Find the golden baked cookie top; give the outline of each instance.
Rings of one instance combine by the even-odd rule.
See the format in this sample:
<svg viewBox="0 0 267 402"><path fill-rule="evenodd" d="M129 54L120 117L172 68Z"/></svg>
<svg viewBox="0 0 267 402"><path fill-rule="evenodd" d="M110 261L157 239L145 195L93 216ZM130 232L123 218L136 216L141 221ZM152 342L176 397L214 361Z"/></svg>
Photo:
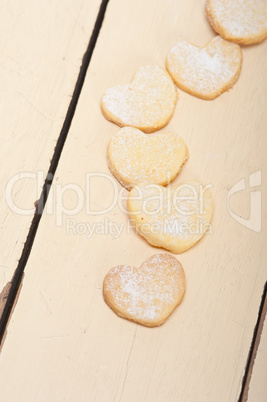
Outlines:
<svg viewBox="0 0 267 402"><path fill-rule="evenodd" d="M127 206L130 220L133 226L139 234L145 238L150 244L157 247L161 247L174 253L182 253L190 248L203 237L206 232L211 233L211 226L210 224L213 212L213 201L211 192L209 187L195 181L189 181L166 188L158 185L139 185L133 188L129 193Z"/></svg>
<svg viewBox="0 0 267 402"><path fill-rule="evenodd" d="M195 96L208 100L214 99L226 90L233 86L240 74L242 59L242 54L240 46L231 42L224 40L220 36L216 36L203 47L201 48L186 41L179 41L170 51L167 57L167 68L175 83L183 90Z"/></svg>
<svg viewBox="0 0 267 402"><path fill-rule="evenodd" d="M174 111L177 99L177 92L174 84L171 78L164 69L156 65L148 65L142 67L138 70L130 84L122 85L117 85L107 90L103 96L101 105L104 116L109 120L123 127L128 126L135 127L147 133L156 131L165 126L169 121Z"/></svg>
<svg viewBox="0 0 267 402"><path fill-rule="evenodd" d="M181 302L185 292L185 276L183 268L179 261L174 257L168 254L157 254L147 259L139 269L128 265L120 265L115 267L110 270L104 279L103 289L103 293L105 301L114 311L119 316L146 326L152 327L161 325Z"/></svg>
<svg viewBox="0 0 267 402"><path fill-rule="evenodd" d="M125 127L118 131L111 139L108 146L108 161L110 170L120 183L129 190L137 184L146 183L153 183L165 185L172 181L178 174L182 166L188 158L188 153L187 148L182 138L176 136L169 131L152 135L148 135L135 128Z"/></svg>
<svg viewBox="0 0 267 402"><path fill-rule="evenodd" d="M251 44L260 42L267 37L267 0L207 0L206 5L206 14L211 25L216 32L225 39L242 44Z"/></svg>

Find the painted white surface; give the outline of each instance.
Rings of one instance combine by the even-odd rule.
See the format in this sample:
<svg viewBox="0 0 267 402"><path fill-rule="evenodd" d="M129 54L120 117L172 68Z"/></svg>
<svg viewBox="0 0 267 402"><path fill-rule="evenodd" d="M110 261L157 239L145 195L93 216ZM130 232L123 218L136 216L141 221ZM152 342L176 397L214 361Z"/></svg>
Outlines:
<svg viewBox="0 0 267 402"><path fill-rule="evenodd" d="M266 42L243 49L244 60L240 78L233 89L211 102L200 100L180 91L176 110L168 128L184 138L189 150L189 160L174 183L191 178L212 184L215 204L212 234L206 236L192 249L178 256L185 270L187 282L186 295L181 305L161 327L152 329L139 326L117 317L104 303L101 290L104 276L111 267L119 264L140 265L147 257L162 251L151 247L133 231L127 232L128 219L116 204L110 212L100 217L89 215L84 203L80 212L64 215L60 224L61 213L51 212L52 206L60 205L62 186L74 184L86 195L86 174L93 172L109 174L106 158L106 149L110 138L119 128L103 118L100 108L100 100L105 89L115 84L128 82L139 66L150 63L164 65L167 52L180 36L202 46L215 35L207 23L204 13L204 1L173 2L158 0L111 0L89 69L75 116L60 162L45 215L42 219L28 264L19 300L9 326L0 361L0 391L5 402L26 401L143 401L222 402L238 400L246 362L266 276L266 210L262 209L262 228L260 234L248 229L231 217L227 209L227 195L230 188L244 178L248 188L233 195L230 201L230 209L236 214L248 218L250 205L249 175L259 170L266 171L266 115L264 107L266 103ZM100 178L91 180L90 209L100 210L112 203L113 189L111 182ZM88 235L79 233L84 224L105 224L105 222L122 225L123 231L117 239L114 233ZM66 191L63 197L64 208L74 208L77 203L75 191ZM262 180L262 184L252 191L260 189L266 205L266 181Z"/></svg>
<svg viewBox="0 0 267 402"><path fill-rule="evenodd" d="M0 291L12 277L19 259L27 236L34 212L34 202L39 198L41 190L67 110L74 88L82 60L97 16L100 0L60 0L56 1L34 0L2 0L0 6L0 135L1 140L0 155L1 164L0 175ZM9 183L8 202L6 202L5 193Z"/></svg>

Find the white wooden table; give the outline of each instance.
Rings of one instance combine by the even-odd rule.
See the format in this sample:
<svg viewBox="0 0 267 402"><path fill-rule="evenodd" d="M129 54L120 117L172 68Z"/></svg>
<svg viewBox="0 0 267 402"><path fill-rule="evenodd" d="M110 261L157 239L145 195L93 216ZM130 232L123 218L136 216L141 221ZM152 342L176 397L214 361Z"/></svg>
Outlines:
<svg viewBox="0 0 267 402"><path fill-rule="evenodd" d="M255 46L243 47L243 65L239 80L231 90L213 101L203 101L180 91L176 110L168 128L184 138L189 150L189 160L174 183L192 178L212 185L215 204L212 234L206 236L195 247L178 257L184 267L187 280L187 289L184 301L163 326L151 330L119 318L104 304L102 293L103 277L112 266L120 264L139 265L150 256L161 251L150 246L128 227L128 219L116 204L108 213L96 216L85 211L105 209L113 200L112 185L102 174L110 175L106 159L106 148L111 136L119 128L103 118L100 108L100 100L105 89L119 83L128 83L139 66L154 63L164 67L168 51L180 37L202 46L214 36L204 14L204 0L110 0L105 15L70 129L59 162L45 209L27 263L20 293L8 326L0 357L0 400L5 402L30 401L161 401L219 402L245 400L249 383L244 374L253 366L247 362L267 274L265 241L266 237L266 102L267 41ZM34 213L34 202L39 198L75 85L84 53L91 37L101 2L96 0L20 1L1 2L0 120L2 141L0 182L1 222L0 284L2 289L13 277ZM265 324L248 392L248 401L264 402L267 397L266 328ZM107 229L105 234L95 233L90 237L82 231L85 225L120 225L124 228L118 238ZM11 177L28 173L15 182L11 200L4 196ZM229 191L243 179L246 187L229 198ZM74 211L77 201L77 192L84 197L84 203ZM98 177L91 178L89 195L86 175L96 173ZM262 210L253 202L257 197L262 197ZM250 213L257 218L248 223L250 207L258 209ZM13 206L30 211L26 216ZM256 187L248 187L254 181Z"/></svg>

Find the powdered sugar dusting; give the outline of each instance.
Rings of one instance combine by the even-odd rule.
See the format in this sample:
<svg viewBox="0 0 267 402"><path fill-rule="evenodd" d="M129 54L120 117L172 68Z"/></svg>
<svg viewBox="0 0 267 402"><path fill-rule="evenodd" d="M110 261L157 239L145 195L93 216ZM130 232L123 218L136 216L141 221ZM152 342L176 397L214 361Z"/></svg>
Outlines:
<svg viewBox="0 0 267 402"><path fill-rule="evenodd" d="M104 283L104 293L109 305L120 315L124 317L146 325L160 325L181 301L185 290L185 280L183 268L177 259L170 255L166 254L159 254L151 257L139 268L135 268L127 265L114 267L109 272L105 278Z"/></svg>
<svg viewBox="0 0 267 402"><path fill-rule="evenodd" d="M168 122L172 115L175 107L177 96L175 87L171 79L165 71L160 67L156 65L149 65L140 68L136 74L132 83L125 85L117 85L107 90L102 99L102 106L105 114L114 122L122 126L131 126L150 131L154 131L162 127Z"/></svg>
<svg viewBox="0 0 267 402"><path fill-rule="evenodd" d="M187 159L187 149L182 139L169 132L148 136L137 129L127 127L122 129L111 138L108 149L109 166L111 171L114 175L126 188L130 189L137 184L146 183L155 183L165 185L175 178L184 163Z"/></svg>
<svg viewBox="0 0 267 402"><path fill-rule="evenodd" d="M207 3L206 8L209 19L212 25L217 32L224 37L242 43L253 43L258 41L257 38L264 39L267 35L267 0L208 0Z"/></svg>
<svg viewBox="0 0 267 402"><path fill-rule="evenodd" d="M179 253L184 251L193 246L206 232L211 230L210 223L213 211L213 202L211 192L198 182L189 182L168 188L155 185L137 186L130 191L128 199L128 209L131 221L138 232L151 244L158 247L162 247L175 253Z"/></svg>
<svg viewBox="0 0 267 402"><path fill-rule="evenodd" d="M241 61L241 52L238 45L228 42L217 36L203 48L197 47L186 41L180 41L172 48L167 57L167 67L174 80L182 89L187 90L201 97L217 95L228 87L231 80L235 81L238 77Z"/></svg>

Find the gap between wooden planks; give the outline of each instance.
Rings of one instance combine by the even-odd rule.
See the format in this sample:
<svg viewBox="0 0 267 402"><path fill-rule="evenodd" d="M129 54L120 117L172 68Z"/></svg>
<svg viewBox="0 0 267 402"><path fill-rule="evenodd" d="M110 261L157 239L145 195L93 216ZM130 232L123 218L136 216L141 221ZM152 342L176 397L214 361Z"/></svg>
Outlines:
<svg viewBox="0 0 267 402"><path fill-rule="evenodd" d="M266 119L260 106L266 102L264 70L266 43L244 49L244 62L241 77L233 89L213 102L205 102L180 92L177 108L169 127L184 138L189 148L190 158L177 181L192 177L212 184L216 208L213 222L214 234L206 237L191 250L179 257L186 271L188 288L183 303L163 326L152 330L135 325L119 318L104 304L101 291L103 277L111 266L125 263L139 266L148 256L160 251L151 247L133 232L124 231L120 238L95 235L89 239L77 233L67 233L67 215L60 224L58 215L47 212L41 223L27 268L27 278L10 325L10 330L3 349L0 364L0 388L6 400L16 400L18 393L22 398L57 401L67 399L77 401L89 400L164 401L214 401L237 400L240 390L266 272L262 262L266 257L263 240L266 233L265 225L260 234L253 233L233 220L226 210L227 190L240 179L266 166L263 152L266 141L263 135ZM203 46L213 35L204 16L204 2L189 1L185 4L162 1L144 3L140 1L125 2L112 0L96 47L70 133L64 149L57 173L57 180L47 202L54 207L56 186L73 183L85 190L85 172L108 173L106 162L106 147L110 137L118 128L104 120L99 107L101 95L107 87L122 82L127 82L140 65L153 62L163 65L168 50L180 36ZM107 206L112 188L107 184L97 183L92 184L91 204L96 208ZM115 207L105 218L127 225L128 219ZM243 197L233 200L233 206L241 215L246 213L248 205ZM98 222L83 211L72 217L77 223ZM75 194L67 193L65 199L66 206L75 206Z"/></svg>
<svg viewBox="0 0 267 402"><path fill-rule="evenodd" d="M265 402L267 393L266 379L267 369L267 355L266 351L267 337L267 329L266 314L265 316L265 320L263 324L263 328L259 345L257 351L257 356L256 354L252 375L249 384L248 395L247 402L253 402L255 401L260 402Z"/></svg>
<svg viewBox="0 0 267 402"><path fill-rule="evenodd" d="M267 354L266 350L267 340L267 324L266 320L267 306L267 284L266 282L260 309L257 325L255 329L253 343L250 353L247 369L247 374L244 380L242 393L240 396L240 402L255 402L253 401L262 402L266 401L267 389L266 381L267 369Z"/></svg>
<svg viewBox="0 0 267 402"><path fill-rule="evenodd" d="M43 189L39 200L34 203L36 209L18 265L12 278L12 281L7 284L3 290L5 296L0 302L0 343L2 346L2 341L5 335L7 324L18 297L18 293L21 286L21 282L24 271L38 227L41 217L54 176L57 166L69 129L77 104L85 77L85 76L92 54L104 16L108 0L103 0L101 4L87 50L83 57L82 63L75 87L60 134L51 161L49 170L43 186Z"/></svg>
<svg viewBox="0 0 267 402"><path fill-rule="evenodd" d="M95 22L101 0L86 1L80 0L41 1L27 0L23 2L15 0L1 2L0 25L0 52L1 56L0 71L1 75L0 90L1 157L0 188L1 221L0 230L0 292L12 278L19 260L35 210L34 204L40 195L62 124L64 120L85 50ZM8 196L9 202L6 201L6 188L11 179L19 174L26 175L15 182L11 199L15 205L25 211L15 211Z"/></svg>
<svg viewBox="0 0 267 402"><path fill-rule="evenodd" d="M12 301L12 305L10 306L10 310L9 314L7 318L7 322L4 328L3 329L3 333L1 334L0 351L0 353L4 343L4 342L7 331L8 323L10 319L18 301L20 292L22 285L23 273L22 276L18 289L14 295L14 297ZM1 317L6 307L7 302L11 292L12 287L12 283L8 282L4 288L0 295L0 317Z"/></svg>

